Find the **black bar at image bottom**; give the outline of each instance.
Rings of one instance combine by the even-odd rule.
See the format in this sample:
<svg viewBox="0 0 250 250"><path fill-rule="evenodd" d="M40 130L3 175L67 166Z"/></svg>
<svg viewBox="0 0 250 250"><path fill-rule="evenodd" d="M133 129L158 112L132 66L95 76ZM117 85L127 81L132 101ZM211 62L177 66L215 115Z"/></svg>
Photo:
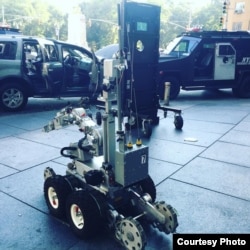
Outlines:
<svg viewBox="0 0 250 250"><path fill-rule="evenodd" d="M174 234L173 237L173 250L196 249L220 249L237 250L250 249L250 234Z"/></svg>

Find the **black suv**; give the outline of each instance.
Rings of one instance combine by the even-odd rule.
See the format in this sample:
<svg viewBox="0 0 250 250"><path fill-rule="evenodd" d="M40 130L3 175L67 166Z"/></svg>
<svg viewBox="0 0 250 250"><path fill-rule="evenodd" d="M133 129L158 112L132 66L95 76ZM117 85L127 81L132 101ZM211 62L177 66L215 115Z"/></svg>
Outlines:
<svg viewBox="0 0 250 250"><path fill-rule="evenodd" d="M171 82L170 98L173 99L177 97L181 89L186 90L222 89L231 88L235 97L250 98L250 33L246 31L237 31L233 32L223 31L201 31L199 32L186 32L175 38L166 49L166 53L161 55L159 62L159 81L160 85L159 94L163 99L164 93L164 88L165 82Z"/></svg>
<svg viewBox="0 0 250 250"><path fill-rule="evenodd" d="M23 109L27 103L29 97L75 97L73 96L97 98L99 90L98 86L100 71L100 65L98 60L92 52L82 47L59 41L54 40L30 37L19 35L0 35L0 106L3 110L10 111L15 111Z"/></svg>

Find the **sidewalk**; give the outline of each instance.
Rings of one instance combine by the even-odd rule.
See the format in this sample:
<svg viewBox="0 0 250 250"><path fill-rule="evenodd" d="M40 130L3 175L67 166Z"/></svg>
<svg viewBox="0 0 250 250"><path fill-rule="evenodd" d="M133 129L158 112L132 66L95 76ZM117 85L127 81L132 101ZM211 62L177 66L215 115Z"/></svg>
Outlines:
<svg viewBox="0 0 250 250"><path fill-rule="evenodd" d="M173 119L174 114L169 112L167 118L163 118L163 112L159 110L160 124L154 128L150 139L143 142L149 146L150 161L149 172L156 185L157 193L157 200L163 200L172 205L178 212L179 225L177 229L177 233L250 233L250 100L233 98L230 91L214 92L198 92L182 92L178 99L170 103L171 106L179 107L183 112L184 125L182 131L175 130ZM48 133L42 132L42 127L51 120L59 109L48 109L47 111L37 112L23 112L19 114L7 114L0 111L0 245L0 249L56 249L64 250L88 249L113 250L122 249L118 243L106 232L90 241L79 240L71 231L67 224L49 215L43 194L43 172L46 166L50 166L59 174L65 174L67 159L60 156L60 148L79 140L80 135L76 127L69 127ZM145 228L147 236L147 243L146 250L172 250L172 236L161 233L150 227ZM28 110L34 106L38 111L41 100L32 100L28 105Z"/></svg>

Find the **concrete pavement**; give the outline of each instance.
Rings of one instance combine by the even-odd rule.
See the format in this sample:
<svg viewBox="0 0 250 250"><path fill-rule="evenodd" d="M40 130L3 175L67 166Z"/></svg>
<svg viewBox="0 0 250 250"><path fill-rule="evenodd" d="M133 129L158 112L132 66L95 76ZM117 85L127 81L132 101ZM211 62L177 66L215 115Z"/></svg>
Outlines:
<svg viewBox="0 0 250 250"><path fill-rule="evenodd" d="M149 173L155 183L157 191L157 200L163 200L170 204L177 209L179 215L177 233L250 233L250 99L235 99L229 91L196 91L194 92L182 92L177 100L170 102L170 106L181 108L183 112L184 124L182 131L176 131L173 122L173 113L169 112L167 118L163 118L163 112L159 110L160 124L154 128L150 140L144 140L144 144L149 145L150 159ZM65 106L66 100L31 99L25 111L20 113L12 114L0 112L0 249L63 249L67 250L86 249L122 249L106 231L89 241L80 240L72 233L66 222L56 219L49 214L43 195L43 172L45 167L50 166L59 174L64 174L68 160L60 156L60 149L72 142L78 141L80 137L77 127L69 127L48 133L42 132L42 127L48 123L55 115L57 111ZM147 241L146 250L152 249L163 250L172 249L172 236L163 234L150 227L146 227Z"/></svg>

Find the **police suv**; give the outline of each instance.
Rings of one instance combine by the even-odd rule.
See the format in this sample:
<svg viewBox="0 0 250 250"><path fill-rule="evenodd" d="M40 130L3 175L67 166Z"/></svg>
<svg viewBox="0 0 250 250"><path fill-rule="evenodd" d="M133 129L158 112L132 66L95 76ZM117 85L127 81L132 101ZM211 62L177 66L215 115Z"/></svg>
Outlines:
<svg viewBox="0 0 250 250"><path fill-rule="evenodd" d="M202 31L198 32L190 32L184 33L173 40L168 46L165 52L160 56L159 65L159 94L161 98L164 96L164 82L171 82L170 97L172 99L177 97L181 89L187 90L220 89L231 88L235 96L245 98L250 97L250 33L245 31L228 32L226 31Z"/></svg>

